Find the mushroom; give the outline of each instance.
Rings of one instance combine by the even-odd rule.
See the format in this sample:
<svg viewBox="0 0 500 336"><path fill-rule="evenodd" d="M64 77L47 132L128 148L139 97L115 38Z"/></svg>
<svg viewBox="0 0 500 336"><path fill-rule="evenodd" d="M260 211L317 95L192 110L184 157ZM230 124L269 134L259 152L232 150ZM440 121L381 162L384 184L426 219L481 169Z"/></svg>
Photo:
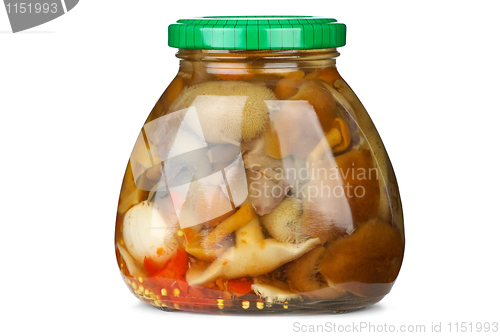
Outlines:
<svg viewBox="0 0 500 336"><path fill-rule="evenodd" d="M174 111L192 106L196 109L206 141L214 143L239 143L256 138L262 133L269 122L268 110L265 101L277 99L274 93L266 87L241 81L211 81L192 86L183 90L173 103L169 111Z"/></svg>
<svg viewBox="0 0 500 336"><path fill-rule="evenodd" d="M296 292L309 292L318 290L323 288L328 287L322 276L318 272L318 262L325 251L324 247L322 245L315 247L315 248L301 257L285 265L285 272L287 281L291 289Z"/></svg>
<svg viewBox="0 0 500 336"><path fill-rule="evenodd" d="M128 252L125 247L118 243L117 242L116 246L121 256L130 275L134 277L144 276L145 272L141 269L138 263Z"/></svg>
<svg viewBox="0 0 500 336"><path fill-rule="evenodd" d="M401 266L404 250L403 241L398 231L389 224L378 219L373 219L360 226L349 236L334 241L329 244L319 264L319 271L327 280L330 285L339 285L358 295L365 296L371 296L392 285L398 274ZM383 284L381 289L379 284Z"/></svg>
<svg viewBox="0 0 500 336"><path fill-rule="evenodd" d="M354 223L357 224L365 222L373 218L377 217L379 207L380 193L380 189L378 171L374 166L371 151L366 149L355 149L334 158L338 166L338 171L343 181L344 193L347 197L351 210Z"/></svg>
<svg viewBox="0 0 500 336"><path fill-rule="evenodd" d="M326 134L326 138L328 142L334 153L342 152L349 147L351 141L351 137L349 127L343 119L339 118L335 118L333 123L334 127Z"/></svg>
<svg viewBox="0 0 500 336"><path fill-rule="evenodd" d="M290 155L290 149L288 145L288 141L281 142L277 131L274 122L271 123L264 133L265 145L265 153L269 156L276 159L281 159L286 157Z"/></svg>
<svg viewBox="0 0 500 336"><path fill-rule="evenodd" d="M281 242L298 243L305 241L312 237L305 233L302 227L302 202L300 199L293 197L285 197L277 207L268 214L261 217L261 220L263 225L272 237Z"/></svg>
<svg viewBox="0 0 500 336"><path fill-rule="evenodd" d="M125 247L135 261L142 263L146 256L158 265L162 265L173 256L179 245L176 236L178 225L174 210L169 198L166 197L160 200L156 198L154 202L149 203L145 201L139 203L132 207L125 215L123 223L123 238Z"/></svg>
<svg viewBox="0 0 500 336"><path fill-rule="evenodd" d="M272 211L283 199L294 184L294 179L286 173L292 165L292 161L289 157L281 160L273 158L265 154L265 138L262 136L250 142L242 144L242 150L249 150L243 155L244 165L247 170L246 176L248 189L248 201L252 203L258 215L264 215Z"/></svg>
<svg viewBox="0 0 500 336"><path fill-rule="evenodd" d="M320 124L324 132L328 132L331 127L331 123L336 114L336 103L330 92L324 86L320 80L316 79L312 79L304 82L299 88L297 94L289 98L289 100L307 101L309 104L313 106Z"/></svg>
<svg viewBox="0 0 500 336"><path fill-rule="evenodd" d="M218 245L211 248L208 247L203 244L206 238L210 231L208 230L198 230L190 228L183 229L185 240L183 245L187 253L201 260L206 261L213 261L228 248L234 245L234 242L230 239L226 239L219 243Z"/></svg>
<svg viewBox="0 0 500 336"><path fill-rule="evenodd" d="M300 298L300 294L294 292L286 288L279 287L264 283L255 283L251 285L252 290L258 295L266 300L266 302L273 303L281 303L286 302L290 300Z"/></svg>
<svg viewBox="0 0 500 336"><path fill-rule="evenodd" d="M305 81L305 79L299 76L295 77L286 77L278 81L274 91L276 95L279 100L286 100L295 95L300 87Z"/></svg>
<svg viewBox="0 0 500 336"><path fill-rule="evenodd" d="M327 67L315 70L306 76L307 79L317 78L331 85L338 79L341 78L335 66L331 66L333 67Z"/></svg>
<svg viewBox="0 0 500 336"><path fill-rule="evenodd" d="M334 118L334 126L325 136L309 155L309 161L318 161L331 149L334 153L338 153L343 151L347 149L351 142L350 130L346 123L340 118Z"/></svg>
<svg viewBox="0 0 500 336"><path fill-rule="evenodd" d="M263 276L254 278L254 283L251 287L255 293L270 303L284 303L289 301L300 300L303 307L305 306L302 299L307 298L311 300L330 300L338 298L345 294L345 289L340 286L332 285L331 287L323 286L319 289L305 292L298 292L290 288L289 284L284 281ZM289 305L293 305L292 301Z"/></svg>
<svg viewBox="0 0 500 336"><path fill-rule="evenodd" d="M363 130L358 123L359 115L358 117L357 111L348 100L327 82L322 82L323 86L330 92L335 101L337 114L336 116L344 120L347 124L350 135L350 144L353 145L358 144L361 140L359 132L363 133ZM337 150L336 153L341 151Z"/></svg>
<svg viewBox="0 0 500 336"><path fill-rule="evenodd" d="M258 218L254 218L246 225L235 232L235 245L227 250L221 255L211 264L207 267L191 267L186 274L186 280L191 285L201 285L214 280L222 276L229 279L243 277L253 277L267 273L290 261L299 257L310 250L315 246L319 244L319 239L310 239L302 243L296 244L281 242L271 238L265 240Z"/></svg>
<svg viewBox="0 0 500 336"><path fill-rule="evenodd" d="M202 244L208 248L213 248L218 244L226 237L237 230L246 225L253 219L257 217L251 204L248 203L241 206L241 207L238 211L228 218L224 220L213 229L203 242Z"/></svg>

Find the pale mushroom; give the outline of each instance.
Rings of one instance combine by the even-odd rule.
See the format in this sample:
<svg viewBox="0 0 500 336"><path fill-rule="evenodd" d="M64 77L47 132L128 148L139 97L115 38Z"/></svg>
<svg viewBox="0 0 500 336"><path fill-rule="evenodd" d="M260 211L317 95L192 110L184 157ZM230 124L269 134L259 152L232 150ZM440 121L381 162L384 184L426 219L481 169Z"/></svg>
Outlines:
<svg viewBox="0 0 500 336"><path fill-rule="evenodd" d="M145 257L150 258L156 265L162 265L174 255L179 245L176 237L176 233L178 229L178 222L171 219L174 218L173 207L169 202L169 198L165 197L162 201L150 202L144 201L133 206L125 215L123 226L123 238L125 247L136 262L142 263Z"/></svg>
<svg viewBox="0 0 500 336"><path fill-rule="evenodd" d="M300 298L300 294L299 294L287 289L273 286L273 285L262 283L254 283L251 287L254 292L258 295L266 300L266 302L273 303L281 303L286 302L290 300Z"/></svg>
<svg viewBox="0 0 500 336"><path fill-rule="evenodd" d="M138 262L132 258L132 257L125 248L125 247L118 243L117 242L116 246L119 252L125 263L125 265L131 275L134 277L144 276L146 274L145 273L141 268Z"/></svg>
<svg viewBox="0 0 500 336"><path fill-rule="evenodd" d="M261 135L269 122L269 112L265 100L276 100L274 93L266 87L241 81L211 81L192 86L183 90L172 104L170 111L174 111L192 106L196 108L206 141L214 143L239 143L253 139Z"/></svg>
<svg viewBox="0 0 500 336"><path fill-rule="evenodd" d="M227 250L221 255L211 264L207 267L191 267L186 274L186 280L191 285L201 285L214 280L220 277L230 278L247 277L253 277L267 273L292 260L296 259L309 251L315 246L319 244L319 239L310 239L302 243L295 244L280 242L274 239L264 239L264 237L258 218L255 218L246 225L235 232L235 245Z"/></svg>
<svg viewBox="0 0 500 336"><path fill-rule="evenodd" d="M273 279L262 279L259 277L254 278L255 283L251 287L254 292L269 303L286 303L293 307L296 303L294 302L301 302L299 304L305 308L309 303L303 299L307 298L311 300L332 300L343 296L346 292L346 290L340 286L336 285L329 287L326 286L319 289L306 292L297 292L291 289L286 282Z"/></svg>
<svg viewBox="0 0 500 336"><path fill-rule="evenodd" d="M275 209L268 214L261 217L262 224L266 228L270 235L279 241L293 243L300 243L312 237L303 231L302 226L302 200L292 197L285 197Z"/></svg>

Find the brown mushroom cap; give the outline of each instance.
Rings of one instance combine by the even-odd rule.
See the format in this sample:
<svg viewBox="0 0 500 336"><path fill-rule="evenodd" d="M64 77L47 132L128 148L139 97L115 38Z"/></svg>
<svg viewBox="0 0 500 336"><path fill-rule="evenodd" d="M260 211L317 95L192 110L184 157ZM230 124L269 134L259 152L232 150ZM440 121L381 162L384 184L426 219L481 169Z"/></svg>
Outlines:
<svg viewBox="0 0 500 336"><path fill-rule="evenodd" d="M328 286L322 277L318 272L318 262L325 251L325 249L321 244L303 256L285 265L285 269L287 281L293 291L298 292L304 292L302 293L318 290Z"/></svg>
<svg viewBox="0 0 500 336"><path fill-rule="evenodd" d="M313 79L304 82L299 88L297 94L289 98L292 100L307 100L314 108L321 126L324 132L328 132L333 126L333 121L336 116L336 103L332 95L327 88L325 88L321 81L317 79Z"/></svg>
<svg viewBox="0 0 500 336"><path fill-rule="evenodd" d="M343 179L345 194L350 205L354 224L362 223L376 217L379 209L380 189L378 171L375 167L372 156L371 151L366 149L356 149L335 157L340 174Z"/></svg>
<svg viewBox="0 0 500 336"><path fill-rule="evenodd" d="M374 219L358 227L352 235L334 241L329 244L319 264L319 271L328 280L329 284L341 284L355 282L366 284L385 283L392 283L396 278L401 267L404 249L404 245L401 237L398 231L389 224L376 219Z"/></svg>

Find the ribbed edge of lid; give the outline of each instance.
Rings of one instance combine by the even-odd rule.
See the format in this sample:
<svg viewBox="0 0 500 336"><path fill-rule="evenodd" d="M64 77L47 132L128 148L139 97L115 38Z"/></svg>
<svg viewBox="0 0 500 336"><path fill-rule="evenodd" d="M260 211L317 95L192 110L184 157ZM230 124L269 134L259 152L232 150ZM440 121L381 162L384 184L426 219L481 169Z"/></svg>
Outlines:
<svg viewBox="0 0 500 336"><path fill-rule="evenodd" d="M239 16L237 17L206 17L191 19L182 19L168 27L168 44L172 47L190 49L214 49L237 50L294 50L332 48L344 46L346 42L346 24L338 23L336 19L301 16Z"/></svg>

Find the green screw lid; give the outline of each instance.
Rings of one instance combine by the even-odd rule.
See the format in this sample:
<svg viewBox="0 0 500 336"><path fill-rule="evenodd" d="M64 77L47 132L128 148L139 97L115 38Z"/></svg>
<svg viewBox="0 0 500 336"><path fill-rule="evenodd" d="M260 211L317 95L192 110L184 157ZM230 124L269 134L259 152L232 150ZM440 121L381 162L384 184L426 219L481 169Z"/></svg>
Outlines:
<svg viewBox="0 0 500 336"><path fill-rule="evenodd" d="M172 47L190 49L255 50L296 50L340 47L345 45L346 37L346 26L334 19L308 16L238 16L234 17L224 16L214 16L191 19L179 19L176 24L168 25L168 45Z"/></svg>

